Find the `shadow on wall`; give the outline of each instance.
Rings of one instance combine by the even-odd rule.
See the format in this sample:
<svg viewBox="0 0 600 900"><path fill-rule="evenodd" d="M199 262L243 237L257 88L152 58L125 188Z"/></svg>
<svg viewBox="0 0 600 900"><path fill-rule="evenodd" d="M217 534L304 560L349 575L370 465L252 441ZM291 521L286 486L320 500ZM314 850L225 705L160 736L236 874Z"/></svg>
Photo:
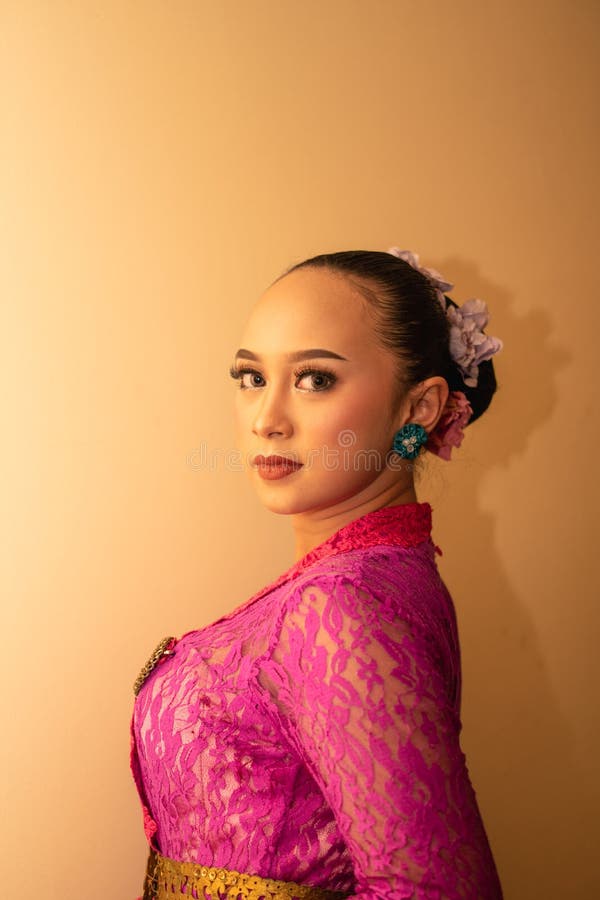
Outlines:
<svg viewBox="0 0 600 900"><path fill-rule="evenodd" d="M504 409L496 427L472 426L477 432L477 453L469 456L469 431L462 447L455 454L452 473L439 469L441 479L460 500L436 508L435 521L444 522L443 554L453 568L448 586L456 602L463 659L463 713L467 710L464 747L470 767L507 900L587 896L584 883L575 883L592 875L576 863L585 833L584 821L594 822L591 798L575 756L571 726L561 711L530 613L513 586L520 573L507 571L498 550L495 517L482 510L479 501L481 479L496 468L507 470L525 451L532 435L552 417L558 402L557 374L573 357L550 340L555 323L543 308L518 317L512 313L509 295L482 277L474 266L452 258L430 264L458 285L454 301L460 304L473 295L485 300L490 311L490 324L486 331L503 339L506 347L494 360L499 389L490 410L502 404ZM544 513L527 507L528 498L514 495L508 501L514 505L514 528L531 546L525 555L537 554L541 573L545 556L533 523ZM439 464L429 456L422 478L426 489L428 474ZM531 606L543 608L544 597L533 597ZM438 563L444 576L445 557ZM542 576L539 589L548 590Z"/></svg>

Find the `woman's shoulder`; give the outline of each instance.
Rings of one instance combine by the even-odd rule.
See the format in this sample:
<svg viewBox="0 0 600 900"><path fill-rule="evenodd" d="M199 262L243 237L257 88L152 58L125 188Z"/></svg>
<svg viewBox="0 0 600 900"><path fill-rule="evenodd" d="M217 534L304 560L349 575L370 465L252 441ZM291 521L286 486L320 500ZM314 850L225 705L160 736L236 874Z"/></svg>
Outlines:
<svg viewBox="0 0 600 900"><path fill-rule="evenodd" d="M392 578L401 574L416 577L424 574L426 570L437 570L435 559L436 548L430 538L410 547L389 543L382 543L367 547L350 547L338 553L317 560L295 572L284 587L292 586L297 587L323 579L362 579L366 583L372 578L386 576Z"/></svg>
<svg viewBox="0 0 600 900"><path fill-rule="evenodd" d="M347 609L360 610L363 614L370 610L379 613L387 610L395 616L403 613L423 619L442 612L446 614L449 595L438 570L435 559L436 548L431 540L426 540L411 548L393 544L380 544L366 548L350 548L341 553L318 560L296 574L282 589L288 604L295 608L303 600L312 595L312 603L338 604Z"/></svg>
<svg viewBox="0 0 600 900"><path fill-rule="evenodd" d="M437 569L435 558L435 546L428 540L412 548L383 544L367 549L352 549L316 562L299 573L282 588L285 593L277 603L276 625L269 646L287 646L293 643L296 648L343 644L353 648L357 642L390 647L418 647L420 653L426 654L432 665L454 680L459 667L458 635L453 601Z"/></svg>

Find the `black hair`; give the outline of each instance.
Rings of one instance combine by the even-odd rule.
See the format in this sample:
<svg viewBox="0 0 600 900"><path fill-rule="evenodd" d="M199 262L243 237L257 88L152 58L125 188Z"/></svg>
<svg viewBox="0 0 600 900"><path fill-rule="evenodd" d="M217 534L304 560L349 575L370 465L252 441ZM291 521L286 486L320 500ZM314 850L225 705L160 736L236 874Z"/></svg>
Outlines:
<svg viewBox="0 0 600 900"><path fill-rule="evenodd" d="M374 314L374 331L381 344L396 355L400 363L398 371L398 388L404 390L430 377L438 375L445 378L451 391L463 391L474 411L467 425L476 420L488 407L497 386L492 359L479 362L478 384L475 388L465 384L460 370L449 353L450 323L438 299L437 290L428 278L404 260L388 252L356 250L321 254L307 259L290 267L277 280L296 270L309 267L326 269L344 276L350 280L367 301ZM446 304L458 305L446 296Z"/></svg>

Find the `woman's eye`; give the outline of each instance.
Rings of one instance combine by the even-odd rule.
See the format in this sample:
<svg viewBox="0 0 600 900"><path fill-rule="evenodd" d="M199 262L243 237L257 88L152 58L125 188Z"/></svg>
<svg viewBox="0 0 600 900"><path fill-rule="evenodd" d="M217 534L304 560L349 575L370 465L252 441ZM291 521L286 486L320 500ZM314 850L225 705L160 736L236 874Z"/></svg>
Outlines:
<svg viewBox="0 0 600 900"><path fill-rule="evenodd" d="M260 387L262 384L263 379L259 372L248 370L240 373L240 388L244 389Z"/></svg>
<svg viewBox="0 0 600 900"><path fill-rule="evenodd" d="M307 387L304 389L311 391L321 391L327 389L334 382L335 378L327 373L318 371L308 371L310 372L300 373L299 384L302 382L307 382Z"/></svg>

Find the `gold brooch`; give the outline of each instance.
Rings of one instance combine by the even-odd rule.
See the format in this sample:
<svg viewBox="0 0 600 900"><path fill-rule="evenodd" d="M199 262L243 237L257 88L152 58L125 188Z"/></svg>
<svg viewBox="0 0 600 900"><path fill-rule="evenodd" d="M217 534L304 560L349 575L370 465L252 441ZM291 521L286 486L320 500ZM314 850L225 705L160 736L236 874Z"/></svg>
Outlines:
<svg viewBox="0 0 600 900"><path fill-rule="evenodd" d="M173 647L177 639L174 637L170 636L162 639L153 652L141 671L134 683L133 689L135 697L138 694L145 680L157 665L160 661L170 656L174 655Z"/></svg>

